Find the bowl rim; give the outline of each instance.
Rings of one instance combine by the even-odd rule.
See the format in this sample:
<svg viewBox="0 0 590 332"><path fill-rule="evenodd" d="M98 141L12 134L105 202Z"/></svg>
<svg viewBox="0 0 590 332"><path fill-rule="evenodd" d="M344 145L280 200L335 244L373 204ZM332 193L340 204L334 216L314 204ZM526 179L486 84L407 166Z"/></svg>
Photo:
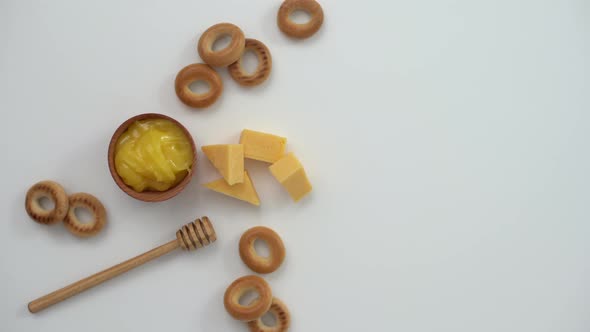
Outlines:
<svg viewBox="0 0 590 332"><path fill-rule="evenodd" d="M113 179L119 188L128 195L136 199L147 202L158 202L167 200L175 196L185 188L191 180L196 170L197 162L197 148L193 137L184 125L172 117L158 113L144 113L133 116L119 125L111 137L108 148L107 159L109 170ZM165 191L148 191L138 192L126 184L116 170L115 163L115 155L116 145L119 138L128 128L134 122L153 118L169 120L179 127L189 139L189 143L193 152L193 160L192 165L188 173L181 182Z"/></svg>

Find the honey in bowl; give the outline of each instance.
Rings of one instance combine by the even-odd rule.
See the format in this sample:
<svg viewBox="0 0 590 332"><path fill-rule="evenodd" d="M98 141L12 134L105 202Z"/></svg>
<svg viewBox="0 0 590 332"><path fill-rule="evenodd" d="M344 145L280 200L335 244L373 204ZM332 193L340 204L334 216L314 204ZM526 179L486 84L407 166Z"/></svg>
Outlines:
<svg viewBox="0 0 590 332"><path fill-rule="evenodd" d="M135 121L121 135L116 142L114 163L116 171L123 181L136 192L153 191L165 191L175 186L183 180L191 171L194 156L190 138L172 121L165 119L147 119Z"/></svg>

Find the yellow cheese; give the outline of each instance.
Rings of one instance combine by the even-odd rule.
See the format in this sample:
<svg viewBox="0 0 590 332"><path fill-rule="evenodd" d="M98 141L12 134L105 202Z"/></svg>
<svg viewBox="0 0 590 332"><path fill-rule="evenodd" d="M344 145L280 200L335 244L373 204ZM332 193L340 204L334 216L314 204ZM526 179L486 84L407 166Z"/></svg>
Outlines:
<svg viewBox="0 0 590 332"><path fill-rule="evenodd" d="M284 156L287 138L286 138L260 132L244 129L242 132L239 143L244 145L244 156L247 158L271 163L275 162Z"/></svg>
<svg viewBox="0 0 590 332"><path fill-rule="evenodd" d="M244 179L243 183L233 185L233 186L228 185L223 178L203 185L210 189L215 191L250 203L254 205L259 206L260 202L258 195L248 174L247 171L244 171L243 178Z"/></svg>
<svg viewBox="0 0 590 332"><path fill-rule="evenodd" d="M308 179L305 171L299 160L295 157L293 153L289 153L284 157L270 166L269 169L273 175L283 186L288 192L294 201L298 201L306 195L313 189Z"/></svg>
<svg viewBox="0 0 590 332"><path fill-rule="evenodd" d="M202 146L202 150L213 165L220 173L228 184L232 185L243 182L244 170L244 150L242 144L225 144L221 145L214 145Z"/></svg>

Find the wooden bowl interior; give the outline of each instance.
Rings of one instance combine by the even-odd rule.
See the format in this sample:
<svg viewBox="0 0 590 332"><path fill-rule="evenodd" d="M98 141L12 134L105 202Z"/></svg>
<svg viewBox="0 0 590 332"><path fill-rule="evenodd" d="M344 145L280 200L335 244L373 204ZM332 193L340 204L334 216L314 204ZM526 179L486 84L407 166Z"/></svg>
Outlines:
<svg viewBox="0 0 590 332"><path fill-rule="evenodd" d="M154 113L147 113L135 116L127 120L119 126L113 135L110 141L108 151L108 164L110 172L116 184L128 195L139 200L147 202L157 202L166 200L173 197L183 190L190 181L196 170L197 154L196 145L191 135L183 125L174 119L165 115ZM165 119L170 121L177 125L185 134L189 139L194 156L192 166L185 178L175 186L165 191L150 191L138 192L126 184L116 171L115 164L115 151L117 142L119 138L128 128L134 122L148 119Z"/></svg>

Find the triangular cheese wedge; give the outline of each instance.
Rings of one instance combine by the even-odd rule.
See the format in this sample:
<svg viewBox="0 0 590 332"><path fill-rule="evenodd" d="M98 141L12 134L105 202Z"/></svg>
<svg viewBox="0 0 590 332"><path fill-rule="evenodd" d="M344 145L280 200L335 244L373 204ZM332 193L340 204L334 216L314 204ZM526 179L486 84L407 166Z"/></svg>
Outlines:
<svg viewBox="0 0 590 332"><path fill-rule="evenodd" d="M212 190L250 203L254 205L259 206L260 202L258 195L254 186L246 170L243 175L243 183L237 184L231 186L222 178L209 183L204 184L204 186Z"/></svg>
<svg viewBox="0 0 590 332"><path fill-rule="evenodd" d="M202 150L213 165L223 177L230 186L244 181L244 149L242 144L224 144L222 145L214 145L202 146Z"/></svg>

